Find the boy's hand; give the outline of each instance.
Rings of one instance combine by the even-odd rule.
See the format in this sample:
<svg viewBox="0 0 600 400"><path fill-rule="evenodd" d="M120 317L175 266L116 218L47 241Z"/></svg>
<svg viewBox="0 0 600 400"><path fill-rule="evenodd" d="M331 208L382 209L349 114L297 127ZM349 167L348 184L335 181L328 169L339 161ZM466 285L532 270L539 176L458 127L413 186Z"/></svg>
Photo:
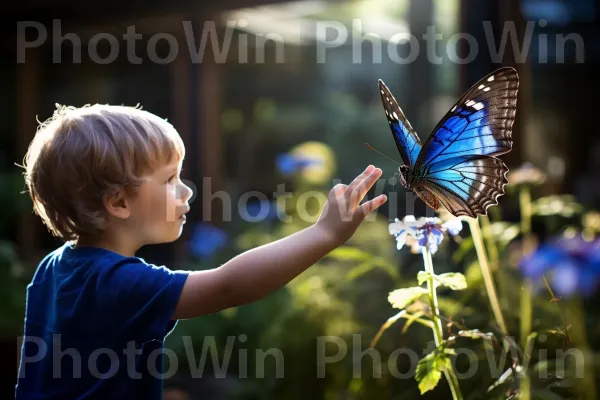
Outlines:
<svg viewBox="0 0 600 400"><path fill-rule="evenodd" d="M332 241L338 245L345 243L354 233L366 216L386 202L388 197L381 195L367 202L360 204L364 197L374 184L380 177L382 173L381 169L369 165L365 171L351 182L350 185L339 184L332 188L328 196L328 199L316 225L321 228Z"/></svg>

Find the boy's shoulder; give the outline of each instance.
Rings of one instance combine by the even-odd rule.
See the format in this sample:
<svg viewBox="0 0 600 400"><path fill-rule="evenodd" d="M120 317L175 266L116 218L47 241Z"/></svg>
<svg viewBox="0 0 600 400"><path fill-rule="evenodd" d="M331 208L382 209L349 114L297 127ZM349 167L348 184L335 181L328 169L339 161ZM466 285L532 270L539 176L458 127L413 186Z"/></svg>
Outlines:
<svg viewBox="0 0 600 400"><path fill-rule="evenodd" d="M93 393L93 398L135 398L143 392L143 398L159 398L162 367L157 368L155 374L151 364L135 361L133 366L128 355L133 349L142 356L135 360L146 360L154 350L162 350L165 337L175 328L176 322L172 317L187 276L186 271L172 271L163 266L152 265L137 257L126 257L98 248L77 248L66 244L44 256L27 290L25 332L21 349L20 376L17 387L17 398L41 398L49 393L57 393L56 398L73 398ZM99 363L111 372L99 373L96 365L99 351L110 355L110 364ZM133 368L144 378L132 379L129 368ZM107 379L103 385L98 385L98 379ZM73 353L79 362L71 361ZM62 379L54 379L57 372Z"/></svg>
<svg viewBox="0 0 600 400"><path fill-rule="evenodd" d="M151 264L138 257L127 257L102 248L88 247L76 248L68 242L43 257L27 289L28 302L27 319L56 333L78 335L82 334L118 338L114 336L118 333L127 338L148 340L164 338L174 326L169 322L188 274L188 271L173 271L164 266Z"/></svg>

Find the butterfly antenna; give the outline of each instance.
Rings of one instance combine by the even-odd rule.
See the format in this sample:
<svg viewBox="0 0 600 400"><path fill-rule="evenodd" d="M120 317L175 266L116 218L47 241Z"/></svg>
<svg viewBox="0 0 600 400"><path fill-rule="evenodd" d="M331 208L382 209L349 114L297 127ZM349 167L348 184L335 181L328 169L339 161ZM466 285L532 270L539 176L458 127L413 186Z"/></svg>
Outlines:
<svg viewBox="0 0 600 400"><path fill-rule="evenodd" d="M401 164L396 160L390 157L375 149L368 143L365 143L365 145L375 152L385 157L399 165Z"/></svg>

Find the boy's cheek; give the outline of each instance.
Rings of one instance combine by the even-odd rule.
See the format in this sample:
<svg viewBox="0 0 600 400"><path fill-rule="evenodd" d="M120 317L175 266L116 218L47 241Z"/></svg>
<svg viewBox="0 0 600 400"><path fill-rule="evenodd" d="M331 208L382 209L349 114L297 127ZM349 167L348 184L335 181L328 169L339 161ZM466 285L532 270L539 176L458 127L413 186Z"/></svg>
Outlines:
<svg viewBox="0 0 600 400"><path fill-rule="evenodd" d="M154 191L144 204L139 207L139 211L143 212L146 219L150 219L156 221L175 221L177 218L177 205L176 201L168 189L161 189Z"/></svg>
<svg viewBox="0 0 600 400"><path fill-rule="evenodd" d="M180 205L175 195L174 191L168 190L165 194L165 198L163 199L162 206L163 209L162 212L166 217L166 221L172 222L178 220L178 209Z"/></svg>

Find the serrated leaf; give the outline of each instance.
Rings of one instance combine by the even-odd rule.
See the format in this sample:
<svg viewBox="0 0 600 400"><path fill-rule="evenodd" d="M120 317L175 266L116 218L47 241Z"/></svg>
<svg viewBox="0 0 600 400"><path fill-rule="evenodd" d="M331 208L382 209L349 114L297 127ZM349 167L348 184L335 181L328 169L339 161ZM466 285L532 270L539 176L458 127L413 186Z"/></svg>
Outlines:
<svg viewBox="0 0 600 400"><path fill-rule="evenodd" d="M464 290L467 286L466 278L463 274L451 272L452 273L446 273L439 275L434 275L434 281L436 282L436 286L444 286L449 288L453 290ZM429 280L431 276L430 272L423 271L419 271L417 276L418 284L421 285Z"/></svg>
<svg viewBox="0 0 600 400"><path fill-rule="evenodd" d="M456 273L452 272L453 273L446 273L436 276L435 280L439 285L448 287L453 290L462 290L466 288L467 284L466 279L464 275L460 273Z"/></svg>
<svg viewBox="0 0 600 400"><path fill-rule="evenodd" d="M435 388L441 377L441 371L436 368L434 353L430 353L422 359L418 363L415 373L415 379L417 380L420 392L422 395L426 392Z"/></svg>
<svg viewBox="0 0 600 400"><path fill-rule="evenodd" d="M420 287L412 287L408 288L397 289L389 293L388 300L394 308L403 309L410 304L416 300L421 296L428 293L427 289Z"/></svg>
<svg viewBox="0 0 600 400"><path fill-rule="evenodd" d="M451 361L447 354L453 354L453 349L444 349L444 351L436 350L422 358L418 363L415 374L415 379L417 380L419 388L421 394L434 389L437 385L441 377L442 372L446 369L451 368Z"/></svg>

